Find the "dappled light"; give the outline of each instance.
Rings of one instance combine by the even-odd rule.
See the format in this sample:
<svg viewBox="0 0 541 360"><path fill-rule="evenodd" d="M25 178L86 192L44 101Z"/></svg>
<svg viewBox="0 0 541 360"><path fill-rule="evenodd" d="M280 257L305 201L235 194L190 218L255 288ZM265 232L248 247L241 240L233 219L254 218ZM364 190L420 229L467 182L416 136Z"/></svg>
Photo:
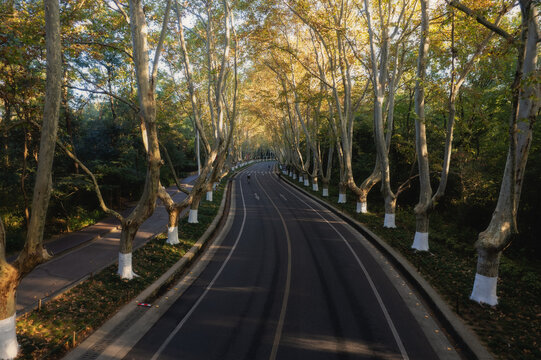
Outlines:
<svg viewBox="0 0 541 360"><path fill-rule="evenodd" d="M168 358L182 342L197 344L209 328L216 327L217 348L196 346L189 355L198 358L288 359L296 354L392 359L409 357L409 351L442 357L432 327L425 324L415 301L399 296L365 246L369 243L410 279L429 305L446 309L427 309L443 327L440 331L465 354L531 360L541 358L541 290L539 229L541 156L540 85L541 6L537 0L193 0L107 0L103 1L11 0L0 3L0 359L58 359L80 346L84 340L121 310L150 327L159 322L169 306L178 311L165 327L138 340L100 339L103 350L116 341L119 358ZM341 320L358 321L366 316L380 319L382 323L365 329L362 336L342 327ZM370 340L379 332L392 335L386 343ZM307 319L313 329L293 329ZM196 282L182 284L185 275ZM409 333L404 323L415 324ZM179 296L178 303L164 299Z"/></svg>

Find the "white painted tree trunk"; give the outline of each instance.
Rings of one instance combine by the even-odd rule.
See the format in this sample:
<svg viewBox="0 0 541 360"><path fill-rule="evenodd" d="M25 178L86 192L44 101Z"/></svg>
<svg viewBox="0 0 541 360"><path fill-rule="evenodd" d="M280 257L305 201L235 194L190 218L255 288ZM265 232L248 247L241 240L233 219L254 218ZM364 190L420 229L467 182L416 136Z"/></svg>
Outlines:
<svg viewBox="0 0 541 360"><path fill-rule="evenodd" d="M167 243L171 245L174 245L179 244L178 231L178 226L173 226L175 227L169 227L168 230L168 236Z"/></svg>
<svg viewBox="0 0 541 360"><path fill-rule="evenodd" d="M469 299L481 303L485 303L494 306L498 304L498 299L496 294L497 290L497 283L498 277L489 277L476 273L472 293Z"/></svg>
<svg viewBox="0 0 541 360"><path fill-rule="evenodd" d="M14 359L17 357L18 349L18 345L16 335L16 316L14 313L12 316L2 320L0 320L0 359Z"/></svg>
<svg viewBox="0 0 541 360"><path fill-rule="evenodd" d="M414 237L414 241L411 248L419 251L428 251L429 249L428 236L428 232L416 232Z"/></svg>
<svg viewBox="0 0 541 360"><path fill-rule="evenodd" d="M301 184L303 181L303 176L299 176L298 182L299 181Z"/></svg>
<svg viewBox="0 0 541 360"><path fill-rule="evenodd" d="M361 203L361 213L368 213L367 208L367 202L365 201Z"/></svg>
<svg viewBox="0 0 541 360"><path fill-rule="evenodd" d="M297 177L296 172L295 174L294 172L292 177L294 181L295 179L296 181Z"/></svg>
<svg viewBox="0 0 541 360"><path fill-rule="evenodd" d="M319 183L313 183L312 188L313 191L317 192L319 191L318 184Z"/></svg>
<svg viewBox="0 0 541 360"><path fill-rule="evenodd" d="M360 201L362 202L357 202L356 212L359 213L367 213L367 202L365 201Z"/></svg>
<svg viewBox="0 0 541 360"><path fill-rule="evenodd" d="M309 186L310 186L309 180L308 179L304 179L304 186L308 187Z"/></svg>
<svg viewBox="0 0 541 360"><path fill-rule="evenodd" d="M132 253L128 253L124 254L119 252L118 269L118 273L122 279L132 280L133 278L139 276L133 272L132 263Z"/></svg>
<svg viewBox="0 0 541 360"><path fill-rule="evenodd" d="M426 133L425 102L425 87L426 71L429 59L428 55L429 43L429 18L428 14L429 4L429 0L421 0L421 35L419 41L419 50L417 62L417 78L415 88L415 111L417 115L415 120L416 138L416 148L419 173L419 201L414 210L416 217L416 231L412 248L421 251L428 251L428 242L429 220L428 213L432 204L431 198L432 194L430 179L429 159Z"/></svg>
<svg viewBox="0 0 541 360"><path fill-rule="evenodd" d="M346 203L346 194L344 193L339 193L338 202L339 203Z"/></svg>
<svg viewBox="0 0 541 360"><path fill-rule="evenodd" d="M322 196L324 197L328 197L329 195L329 189L327 188L323 188L322 191Z"/></svg>
<svg viewBox="0 0 541 360"><path fill-rule="evenodd" d="M188 219L188 223L198 223L198 210L196 209L190 209Z"/></svg>
<svg viewBox="0 0 541 360"><path fill-rule="evenodd" d="M384 227L389 228L396 228L395 219L395 214L386 213L385 215L384 222Z"/></svg>
<svg viewBox="0 0 541 360"><path fill-rule="evenodd" d="M206 200L210 202L214 201L213 200L213 191L211 190L209 191L207 191L206 196Z"/></svg>

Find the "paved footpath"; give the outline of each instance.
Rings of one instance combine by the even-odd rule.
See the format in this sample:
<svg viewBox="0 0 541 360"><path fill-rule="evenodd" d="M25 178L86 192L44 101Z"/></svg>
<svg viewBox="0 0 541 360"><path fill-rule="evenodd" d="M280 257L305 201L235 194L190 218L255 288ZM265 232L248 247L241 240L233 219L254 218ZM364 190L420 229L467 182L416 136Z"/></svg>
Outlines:
<svg viewBox="0 0 541 360"><path fill-rule="evenodd" d="M120 235L119 221L113 218L108 218L79 231L62 236L46 244L46 248L55 255L51 260L37 267L23 279L17 290L17 313L20 315L36 307L40 299L53 297L72 287L91 274L97 272L118 260L118 250ZM134 248L138 247L154 236L166 230L168 219L167 212L159 200L158 204L152 216L142 224L134 240ZM175 201L180 201L187 196L174 187L166 189ZM182 180L184 184L192 184L197 176L191 176ZM128 214L131 209L122 214Z"/></svg>

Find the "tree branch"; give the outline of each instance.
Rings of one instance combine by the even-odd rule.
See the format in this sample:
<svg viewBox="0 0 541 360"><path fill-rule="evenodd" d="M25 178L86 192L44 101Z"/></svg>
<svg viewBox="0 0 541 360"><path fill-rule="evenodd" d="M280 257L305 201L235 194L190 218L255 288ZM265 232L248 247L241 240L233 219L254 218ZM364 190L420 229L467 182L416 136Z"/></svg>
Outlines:
<svg viewBox="0 0 541 360"><path fill-rule="evenodd" d="M186 187L182 186L182 185L179 180L175 170L171 159L166 147L162 144L160 142L160 146L164 154L169 167L173 175L175 183L178 189L182 192L186 194L189 194L190 192Z"/></svg>
<svg viewBox="0 0 541 360"><path fill-rule="evenodd" d="M134 112L139 113L139 108L134 104L130 101L104 90L100 90L81 88L69 85L66 85L68 88L81 91L89 92L97 94L106 95L111 96L129 106Z"/></svg>
<svg viewBox="0 0 541 360"><path fill-rule="evenodd" d="M74 153L70 151L66 145L60 140L57 137L56 143L66 154L69 157L81 167L81 168L92 180L99 203L102 210L108 214L113 216L122 222L123 216L117 212L107 207L103 199L97 180L95 176L78 158ZM41 127L38 123L31 119L30 121L34 127L41 131Z"/></svg>
<svg viewBox="0 0 541 360"><path fill-rule="evenodd" d="M130 19L128 15L125 11L122 6L118 1L119 0L113 0L118 9L114 9L117 11L121 13L129 25L130 22ZM107 3L107 1L104 2L110 7Z"/></svg>
<svg viewBox="0 0 541 360"><path fill-rule="evenodd" d="M158 69L159 61L162 49L166 31L169 20L169 16L171 7L171 0L168 0L166 6L165 12L159 39L155 52L154 61L153 59L151 78L150 80L152 88L152 91L154 91L156 87L156 78Z"/></svg>
<svg viewBox="0 0 541 360"><path fill-rule="evenodd" d="M461 11L467 15L475 19L479 23L494 32L501 36L513 44L516 44L517 40L515 37L508 33L504 30L496 25L492 23L482 16L478 14L473 10L462 4L456 0L446 0L449 5Z"/></svg>
<svg viewBox="0 0 541 360"><path fill-rule="evenodd" d="M131 59L133 59L133 56L125 50L117 47L111 44L96 42L98 41L75 41L77 42L73 42L73 44L82 45L95 45L103 47L112 48L110 49L116 50L124 54Z"/></svg>

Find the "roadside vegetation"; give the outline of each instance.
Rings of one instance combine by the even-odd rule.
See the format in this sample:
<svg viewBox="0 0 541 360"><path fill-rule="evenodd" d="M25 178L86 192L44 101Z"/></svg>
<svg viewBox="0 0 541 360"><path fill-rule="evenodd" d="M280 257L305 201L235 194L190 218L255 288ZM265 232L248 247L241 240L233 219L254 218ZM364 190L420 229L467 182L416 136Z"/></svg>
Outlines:
<svg viewBox="0 0 541 360"><path fill-rule="evenodd" d="M197 221L199 203L205 196L212 199L212 188L225 171L259 155L271 155L318 193L325 191L404 253L478 332L498 357L519 359L540 357L541 249L538 225L541 212L541 129L538 125L541 94L539 61L541 4L533 0L287 0L109 1L12 0L0 2L0 318L7 327L0 332L0 359L17 357L15 329L15 292L22 278L50 258L42 244L51 237L89 225L107 214L120 221L119 276L132 278L132 236L154 210L158 198L165 202L169 215L170 242L174 242L178 211L189 207L191 221ZM197 169L202 175L193 189L182 188L189 200L176 205L161 189ZM411 253L410 247L427 253ZM16 261L5 260L17 253Z"/></svg>
<svg viewBox="0 0 541 360"><path fill-rule="evenodd" d="M69 350L81 342L110 318L123 306L130 301L138 300L143 303L146 299L137 299L137 295L155 281L184 255L204 233L217 214L227 182L225 178L215 191L213 202L203 201L199 208L199 224L189 224L186 216L179 221L179 245L167 245L167 232L163 233L147 242L144 246L134 251L134 272L140 276L128 281L120 279L117 273L117 265L113 264L61 295L42 304L41 308L17 318L17 333L21 348L18 359L59 359Z"/></svg>

